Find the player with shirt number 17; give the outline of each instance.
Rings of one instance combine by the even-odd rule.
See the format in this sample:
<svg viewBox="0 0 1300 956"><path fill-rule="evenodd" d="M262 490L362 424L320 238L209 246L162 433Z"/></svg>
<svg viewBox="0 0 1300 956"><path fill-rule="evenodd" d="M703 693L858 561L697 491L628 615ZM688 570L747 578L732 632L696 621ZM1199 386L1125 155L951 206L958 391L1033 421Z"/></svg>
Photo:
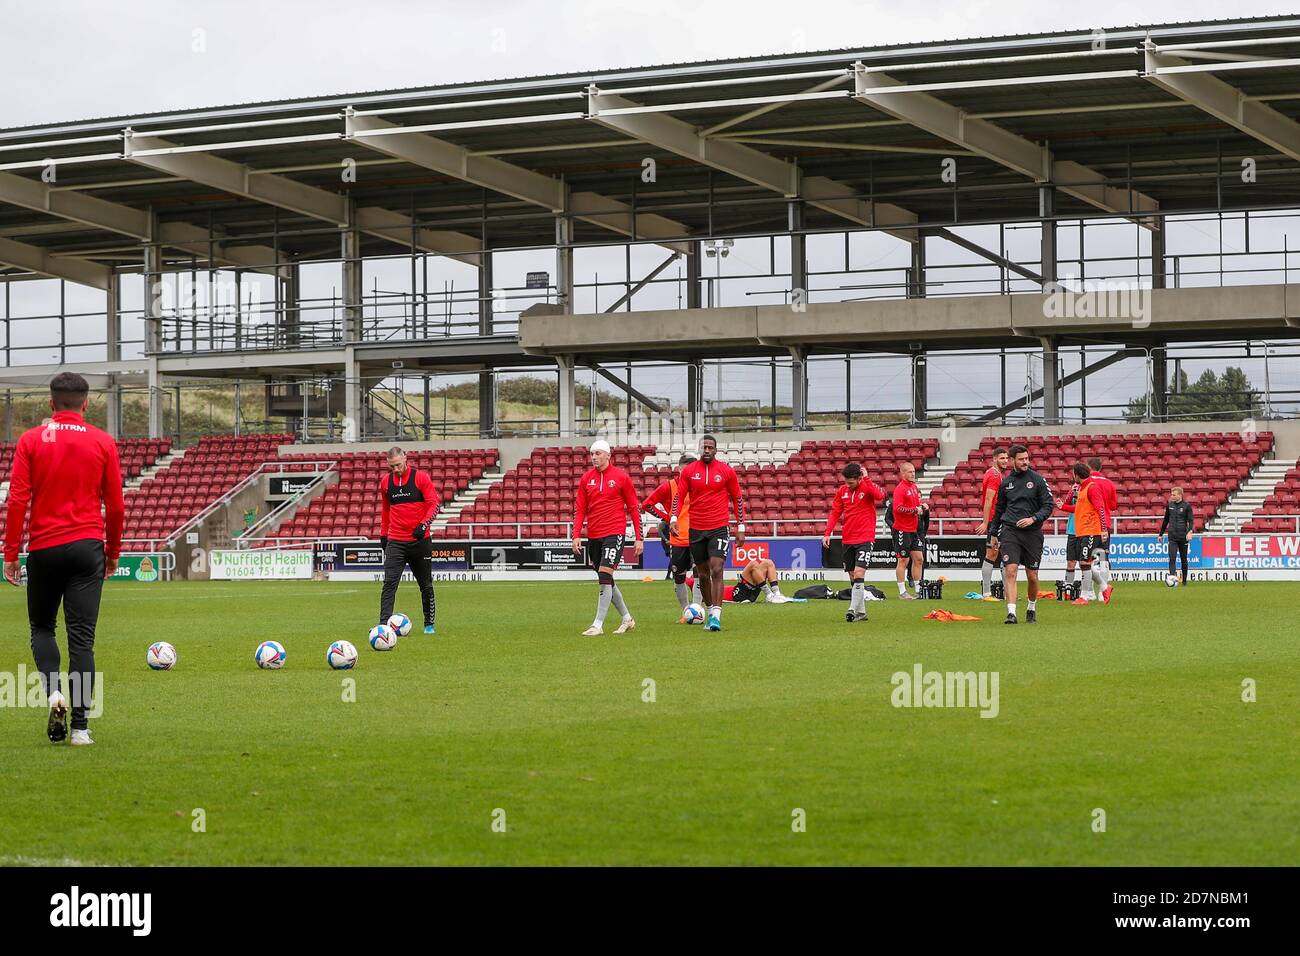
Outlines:
<svg viewBox="0 0 1300 956"><path fill-rule="evenodd" d="M630 519L635 535L635 554L641 556L644 546L639 515L639 501L630 475L611 463L611 447L603 440L596 440L589 449L592 467L580 477L575 497L572 546L575 554L582 555L581 537L585 523L587 534L588 563L597 570L599 585L597 612L592 624L583 632L583 636L600 636L611 602L623 620L613 633L624 634L635 628L635 622L612 576L622 559L626 527Z"/></svg>
<svg viewBox="0 0 1300 956"><path fill-rule="evenodd" d="M729 511L733 505L737 522L736 542L743 546L745 538L742 495L735 471L727 464L716 459L717 445L714 436L706 435L701 439L701 459L682 468L678 493L674 496L669 528L676 529L684 508L689 507L691 554L704 598L710 609L705 629L720 632L724 569L729 549Z"/></svg>

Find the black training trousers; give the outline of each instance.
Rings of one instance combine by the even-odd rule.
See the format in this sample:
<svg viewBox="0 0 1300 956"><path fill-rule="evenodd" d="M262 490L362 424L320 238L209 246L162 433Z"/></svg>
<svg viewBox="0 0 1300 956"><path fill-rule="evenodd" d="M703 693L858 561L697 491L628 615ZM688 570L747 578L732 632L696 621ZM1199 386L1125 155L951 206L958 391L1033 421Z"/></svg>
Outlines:
<svg viewBox="0 0 1300 956"><path fill-rule="evenodd" d="M382 590L379 623L385 623L392 614L397 590L404 570L409 565L420 589L424 621L425 625L435 625L436 608L431 565L432 542L427 538L420 541L389 541L385 550L384 581Z"/></svg>
<svg viewBox="0 0 1300 956"><path fill-rule="evenodd" d="M105 571L104 541L96 539L83 539L30 552L27 558L27 598L32 652L47 695L59 688L60 652L55 636L58 611L62 603L68 642L68 696L71 707L71 725L73 729L87 729L87 713L93 698L95 669L94 642Z"/></svg>
<svg viewBox="0 0 1300 956"><path fill-rule="evenodd" d="M1177 538L1171 535L1169 541L1168 573L1172 575L1175 571L1176 558L1181 559L1181 577L1185 580L1187 576L1188 560L1188 538Z"/></svg>

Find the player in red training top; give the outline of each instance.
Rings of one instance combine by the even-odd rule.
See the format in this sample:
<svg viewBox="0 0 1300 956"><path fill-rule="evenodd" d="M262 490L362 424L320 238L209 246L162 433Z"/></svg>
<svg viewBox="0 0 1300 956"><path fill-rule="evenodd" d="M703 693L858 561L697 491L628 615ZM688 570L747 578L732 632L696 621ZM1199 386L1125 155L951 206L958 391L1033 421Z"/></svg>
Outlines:
<svg viewBox="0 0 1300 956"><path fill-rule="evenodd" d="M4 554L4 575L15 586L21 583L19 557L25 526L30 530L27 559L27 603L32 651L49 706L47 736L54 744L66 739L68 702L60 688L61 659L55 633L58 611L62 604L68 643L68 695L71 699L71 745L90 745L88 718L93 699L95 672L94 643L103 583L117 569L124 519L121 471L116 443L111 436L84 421L89 389L86 380L76 373L62 372L50 382L52 418L22 434L15 449L7 508Z"/></svg>
<svg viewBox="0 0 1300 956"><path fill-rule="evenodd" d="M867 621L865 578L875 540L877 511L886 497L883 489L868 477L860 464L851 462L845 465L841 473L845 481L834 494L823 538L823 547L828 548L836 525L843 519L843 567L851 577L852 593L850 608L846 615L846 621L853 623Z"/></svg>
<svg viewBox="0 0 1300 956"><path fill-rule="evenodd" d="M702 437L700 459L682 469L679 494L674 498L670 522L670 528L678 524L683 505L689 505L691 554L704 599L710 610L705 628L712 631L720 631L724 568L729 549L729 526L730 510L733 505L737 519L736 538L738 545L743 545L745 538L742 494L736 474L730 466L716 459L717 443L711 434Z"/></svg>
<svg viewBox="0 0 1300 956"><path fill-rule="evenodd" d="M985 471L980 484L980 508L981 522L977 529L977 534L985 538L985 552L981 567L982 595L985 600L992 599L992 576L997 565L999 549L996 529L989 527L996 506L999 489L1010 465L1007 447L997 445L994 449L990 467Z"/></svg>
<svg viewBox="0 0 1300 956"><path fill-rule="evenodd" d="M387 454L389 473L381 479L379 489L382 510L380 543L384 553L384 575L378 623L385 624L392 614L396 595L404 569L409 566L420 590L425 634L435 634L436 605L432 574L432 544L428 527L440 508L440 495L429 474L416 468L408 468L405 452L395 445Z"/></svg>
<svg viewBox="0 0 1300 956"><path fill-rule="evenodd" d="M611 603L623 617L614 633L622 634L632 630L636 625L614 580L613 574L622 559L626 527L630 519L635 533L635 552L639 557L644 551L637 495L630 475L611 463L611 447L603 440L597 440L590 448L591 467L579 480L575 498L572 545L575 554L582 554L581 535L586 524L588 563L597 570L599 585L597 612L592 624L583 632L583 636L602 635L604 622Z"/></svg>
<svg viewBox="0 0 1300 956"><path fill-rule="evenodd" d="M906 589L906 573L908 561L912 562L913 580L919 583L922 577L923 554L921 541L918 535L920 515L926 509L915 481L915 466L910 462L903 462L900 467L900 479L892 493L894 549L897 556L896 579L901 599L910 600L915 598Z"/></svg>

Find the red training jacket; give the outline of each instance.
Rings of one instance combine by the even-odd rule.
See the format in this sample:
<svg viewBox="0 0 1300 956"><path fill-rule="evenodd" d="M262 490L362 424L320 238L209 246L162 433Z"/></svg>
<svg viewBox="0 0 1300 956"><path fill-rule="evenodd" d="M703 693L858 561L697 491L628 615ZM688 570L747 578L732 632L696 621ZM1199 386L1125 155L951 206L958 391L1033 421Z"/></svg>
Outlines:
<svg viewBox="0 0 1300 956"><path fill-rule="evenodd" d="M896 531L905 532L917 532L919 524L919 513L921 501L918 487L914 481L900 480L893 491L893 526Z"/></svg>
<svg viewBox="0 0 1300 956"><path fill-rule="evenodd" d="M640 505L631 477L619 467L609 464L603 472L593 467L583 474L576 489L573 528L574 536L581 536L585 521L588 538L592 539L624 534L630 518L637 541L642 540L642 530L639 515Z"/></svg>
<svg viewBox="0 0 1300 956"><path fill-rule="evenodd" d="M730 504L734 501L737 521L743 524L743 501L737 475L729 465L716 459L707 465L701 460L686 465L681 472L678 492L674 499L673 514L680 515L684 504L688 504L691 530L710 531L729 526Z"/></svg>
<svg viewBox="0 0 1300 956"><path fill-rule="evenodd" d="M415 541L413 531L416 526L435 517L440 507L440 495L429 474L412 468L408 467L395 485L392 481L391 471L381 479L379 490L382 504L381 535L396 541Z"/></svg>
<svg viewBox="0 0 1300 956"><path fill-rule="evenodd" d="M31 506L29 552L85 539L105 540L105 559L116 560L120 554L124 517L121 469L115 440L102 430L87 424L79 411L56 411L50 421L24 432L17 444L11 472L5 540L5 561L18 560L29 501Z"/></svg>
<svg viewBox="0 0 1300 956"><path fill-rule="evenodd" d="M865 475L852 487L846 483L841 485L832 499L830 512L823 537L830 537L842 516L843 520L842 540L845 545L859 545L875 541L878 508L885 498L885 491Z"/></svg>
<svg viewBox="0 0 1300 956"><path fill-rule="evenodd" d="M1089 476L1092 481L1101 487L1105 494L1105 502L1107 511L1113 515L1118 507L1118 498L1116 486L1113 481L1098 471L1093 471ZM1109 527L1107 527L1105 533L1109 534Z"/></svg>

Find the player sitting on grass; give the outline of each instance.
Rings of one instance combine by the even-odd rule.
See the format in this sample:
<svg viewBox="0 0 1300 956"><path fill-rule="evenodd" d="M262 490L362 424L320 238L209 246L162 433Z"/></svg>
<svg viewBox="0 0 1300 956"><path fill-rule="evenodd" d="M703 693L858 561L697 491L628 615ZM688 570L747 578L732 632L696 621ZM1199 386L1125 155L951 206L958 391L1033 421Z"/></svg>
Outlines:
<svg viewBox="0 0 1300 956"><path fill-rule="evenodd" d="M790 603L791 599L780 592L779 585L779 573L774 562L769 559L753 559L741 570L735 585L724 585L722 600L727 603L756 603L760 592L764 595L766 602L774 604ZM693 587L695 582L693 577L687 577L685 582L688 587Z"/></svg>

